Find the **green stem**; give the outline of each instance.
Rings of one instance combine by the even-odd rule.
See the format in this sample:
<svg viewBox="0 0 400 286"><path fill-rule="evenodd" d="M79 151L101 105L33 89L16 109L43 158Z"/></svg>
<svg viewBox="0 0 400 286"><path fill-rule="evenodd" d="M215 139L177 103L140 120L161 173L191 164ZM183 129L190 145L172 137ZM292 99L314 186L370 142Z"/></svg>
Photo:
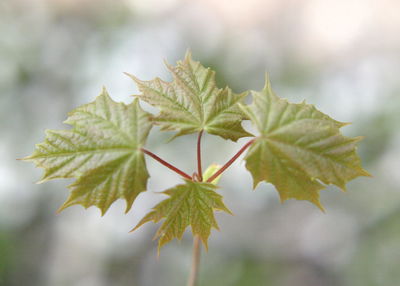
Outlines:
<svg viewBox="0 0 400 286"><path fill-rule="evenodd" d="M200 238L197 234L193 239L193 247L192 260L192 264L187 286L196 286L199 269L200 260L201 248L201 243Z"/></svg>

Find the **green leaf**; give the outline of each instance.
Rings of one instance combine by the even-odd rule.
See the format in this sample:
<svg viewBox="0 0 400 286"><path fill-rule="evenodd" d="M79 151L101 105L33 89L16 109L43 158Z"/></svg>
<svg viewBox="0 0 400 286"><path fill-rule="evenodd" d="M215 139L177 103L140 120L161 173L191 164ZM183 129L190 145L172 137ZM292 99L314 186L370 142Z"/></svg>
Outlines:
<svg viewBox="0 0 400 286"><path fill-rule="evenodd" d="M295 104L289 102L276 96L272 90L267 77L265 88L260 92L252 92L254 102L248 106L241 105L242 109L257 128L260 134L251 145L245 158L246 162L246 167L252 174L255 188L260 181L265 181L273 184L279 192L281 201L291 198L302 200L308 200L323 209L319 201L319 191L329 184L333 184L344 190L347 182L359 176L370 176L368 172L362 169L360 159L356 153L356 143L362 139L361 137L350 138L343 136L339 129L347 124L335 120L319 111L314 106L305 103Z"/></svg>
<svg viewBox="0 0 400 286"><path fill-rule="evenodd" d="M120 198L126 199L127 205L126 212L130 209L135 199L139 193L146 190L147 181L149 177L141 148L145 142L152 125L148 114L141 109L137 99L129 105L114 102L109 96L105 88L94 102L82 106L72 111L65 123L74 126L71 130L47 130L45 142L36 145L36 149L32 155L23 159L32 161L39 167L44 168L45 172L40 182L56 178L77 178L75 182L69 186L71 194L60 210L75 204L81 204L86 208L93 205L99 207L103 215L114 201Z"/></svg>
<svg viewBox="0 0 400 286"><path fill-rule="evenodd" d="M203 177L203 181L205 182L215 173L223 166L216 164L211 164L204 172ZM223 174L221 174L211 182L211 183L216 185L219 181L222 175Z"/></svg>
<svg viewBox="0 0 400 286"><path fill-rule="evenodd" d="M201 182L194 182L189 180L185 180L185 184L178 185L163 192L170 197L155 206L152 211L145 216L132 231L135 230L145 223L152 221L156 223L163 219L165 219L161 226L156 233L155 238L159 238L159 249L174 238L181 239L187 227L191 226L193 236L199 235L204 245L207 247L208 238L212 228L219 229L214 216L214 210L224 211L231 214L231 211L226 207L222 201L222 196L214 191L218 188L214 184Z"/></svg>
<svg viewBox="0 0 400 286"><path fill-rule="evenodd" d="M233 93L228 87L221 89L216 86L215 77L215 72L208 68L206 68L196 61L192 60L191 55L188 51L184 60L178 62L176 67L166 64L173 77L173 82L166 82L158 78L148 81L143 81L138 79L132 75L128 74L137 84L142 94L138 95L139 98L160 109L160 114L154 117L154 121L161 126L161 130L169 130L178 131L175 137L186 134L194 133L203 130L211 134L235 141L242 137L252 136L242 128L241 123L244 118L244 115L238 105L248 93L237 94Z"/></svg>

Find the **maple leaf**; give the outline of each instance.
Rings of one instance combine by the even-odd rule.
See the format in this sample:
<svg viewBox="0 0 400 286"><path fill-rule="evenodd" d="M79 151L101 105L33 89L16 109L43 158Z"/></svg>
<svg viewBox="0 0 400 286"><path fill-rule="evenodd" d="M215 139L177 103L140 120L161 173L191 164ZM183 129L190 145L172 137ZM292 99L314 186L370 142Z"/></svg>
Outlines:
<svg viewBox="0 0 400 286"><path fill-rule="evenodd" d="M181 239L186 229L190 224L194 236L198 234L206 248L208 248L208 238L212 228L219 229L214 216L214 210L223 211L232 214L230 210L226 207L222 201L222 196L214 191L218 188L214 184L201 182L196 182L185 179L185 184L178 185L163 192L170 197L155 206L137 225L132 231L135 230L145 223L152 221L156 223L163 219L165 219L161 226L158 230L154 238L159 238L158 249L159 249L174 238Z"/></svg>
<svg viewBox="0 0 400 286"><path fill-rule="evenodd" d="M70 130L46 130L46 138L44 142L36 145L34 153L23 160L33 161L39 167L44 168L45 172L40 182L44 182L56 178L76 178L77 180L69 186L71 192L69 197L59 211L72 205L80 204L87 208L93 205L99 207L103 215L114 201L120 198L125 199L127 204L126 211L130 209L135 199L139 193L146 190L147 181L149 177L141 148L145 142L152 125L148 113L141 109L136 98L130 105L114 102L109 96L104 87L102 92L93 102L77 108L69 113L69 118L64 122L74 127Z"/></svg>
<svg viewBox="0 0 400 286"><path fill-rule="evenodd" d="M142 94L138 95L139 98L160 109L160 114L154 117L154 121L161 126L161 130L171 130L178 131L174 137L201 131L204 130L209 133L223 137L225 139L236 141L241 137L252 136L242 128L241 123L245 117L238 105L248 93L235 94L228 87L221 89L216 86L215 77L215 72L208 68L206 68L196 61L192 60L190 52L187 52L184 61L178 61L176 68L167 64L167 66L173 77L173 81L169 83L158 78L148 81L139 80L135 76L128 74L137 84Z"/></svg>
<svg viewBox="0 0 400 286"><path fill-rule="evenodd" d="M255 188L260 181L265 181L273 184L277 188L282 202L290 198L295 198L301 200L308 200L323 210L319 200L319 191L329 184L333 184L345 191L345 183L359 176L370 176L368 172L362 169L360 159L356 153L356 143L362 139L361 137L350 138L343 136L339 129L347 124L335 120L319 111L314 106L305 103L293 104L275 95L267 77L264 89L260 92L252 91L253 101L249 106L239 105L254 124L260 133L248 150L245 158L246 162L246 168L251 172Z"/></svg>

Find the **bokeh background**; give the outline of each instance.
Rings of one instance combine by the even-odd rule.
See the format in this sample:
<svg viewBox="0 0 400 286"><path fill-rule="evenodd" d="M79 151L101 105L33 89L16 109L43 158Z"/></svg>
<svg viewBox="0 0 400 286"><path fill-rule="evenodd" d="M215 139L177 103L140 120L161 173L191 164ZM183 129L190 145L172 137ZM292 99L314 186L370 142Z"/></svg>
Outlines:
<svg viewBox="0 0 400 286"><path fill-rule="evenodd" d="M157 226L148 224L134 233L127 233L161 197L157 193L180 182L180 178L148 158L147 162L151 175L148 192L139 195L131 212L124 216L124 201L116 202L103 218L96 208L71 207L60 214L54 213L68 195L66 187L71 181L59 180L40 185L35 184L43 172L30 164L15 160L31 153L35 143L43 141L45 129L67 129L62 123L71 109L93 100L105 84L114 100L130 102L137 89L131 80L122 73L126 71L146 80L158 76L169 79L163 60L173 63L184 56L186 50L191 48L194 58L216 70L220 87L229 84L236 92L263 88L264 72L269 72L275 93L297 103L304 99L338 120L354 123L342 130L346 136L365 136L358 150L366 169L373 174L374 178L359 178L349 183L347 194L332 186L320 194L326 210L325 215L308 202L290 200L281 205L273 186L262 184L253 193L251 177L239 160L225 174L220 183L225 202L236 215L216 214L221 230L212 232L208 253L202 253L200 285L227 285L340 286L399 285L400 277L400 87L400 2L396 0L275 0L205 0L201 1L177 0L0 0L0 286L126 286L185 285L190 266L192 241L189 231L180 243L175 241L164 247L157 259L156 242L151 240ZM195 169L195 135L183 137L167 144L170 133L160 133L154 128L147 147L189 173ZM223 163L242 146L246 138L235 144L206 134L203 143L205 164Z"/></svg>

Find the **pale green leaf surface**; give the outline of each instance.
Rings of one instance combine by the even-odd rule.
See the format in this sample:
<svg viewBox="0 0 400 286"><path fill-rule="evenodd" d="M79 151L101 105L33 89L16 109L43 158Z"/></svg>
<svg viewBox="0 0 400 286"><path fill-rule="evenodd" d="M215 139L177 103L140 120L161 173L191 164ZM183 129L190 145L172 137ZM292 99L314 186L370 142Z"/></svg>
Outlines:
<svg viewBox="0 0 400 286"><path fill-rule="evenodd" d="M36 149L32 155L23 159L31 161L45 170L41 182L56 178L77 178L75 182L69 186L71 194L60 210L75 204L81 204L86 208L94 205L101 209L103 215L114 201L120 198L127 200L127 212L132 205L134 200L139 193L146 190L147 181L149 177L145 163L144 156L140 149L144 144L152 125L148 114L141 109L137 99L129 105L113 102L104 88L101 94L94 102L81 106L69 113L69 118L64 122L74 127L69 130L50 130L46 132L46 138L44 142L36 145Z"/></svg>
<svg viewBox="0 0 400 286"><path fill-rule="evenodd" d="M204 171L203 176L203 181L205 182L215 173L223 166L213 163ZM215 184L217 184L219 181L222 175L223 174L221 174L210 183Z"/></svg>
<svg viewBox="0 0 400 286"><path fill-rule="evenodd" d="M245 116L238 105L248 93L237 94L233 93L229 88L221 89L216 86L215 77L215 72L208 68L206 68L196 61L192 60L190 53L188 52L183 61L179 61L175 67L168 65L167 66L173 77L173 82L166 82L158 78L148 81L143 81L138 79L132 75L128 74L137 84L141 93L137 97L160 109L160 113L154 117L155 122L161 126L161 130L170 130L177 131L176 136L197 132L204 130L209 133L228 139L235 141L242 137L252 136L242 128L241 123Z"/></svg>
<svg viewBox="0 0 400 286"><path fill-rule="evenodd" d="M185 180L185 184L178 185L163 192L170 197L155 206L152 211L141 220L133 230L138 228L145 223L152 221L156 223L163 219L165 219L156 234L154 239L159 238L159 249L174 238L181 239L187 227L191 226L193 236L198 235L207 249L208 238L212 228L219 229L214 216L214 210L224 211L231 214L230 210L226 207L222 201L222 196L214 191L218 188L214 184L201 182L194 182L189 180Z"/></svg>
<svg viewBox="0 0 400 286"><path fill-rule="evenodd" d="M250 147L246 156L246 168L251 172L254 182L254 188L261 181L272 183L277 189L280 195L281 201L291 198L310 201L323 209L319 201L319 191L329 184L333 184L344 190L347 182L359 176L369 176L368 172L362 169L360 159L356 153L356 144L361 138L351 138L341 135L340 128L348 124L336 121L319 111L314 106L305 103L293 104L274 95L267 77L265 88L260 92L252 92L253 102L250 106L239 105L259 131L260 135Z"/></svg>

